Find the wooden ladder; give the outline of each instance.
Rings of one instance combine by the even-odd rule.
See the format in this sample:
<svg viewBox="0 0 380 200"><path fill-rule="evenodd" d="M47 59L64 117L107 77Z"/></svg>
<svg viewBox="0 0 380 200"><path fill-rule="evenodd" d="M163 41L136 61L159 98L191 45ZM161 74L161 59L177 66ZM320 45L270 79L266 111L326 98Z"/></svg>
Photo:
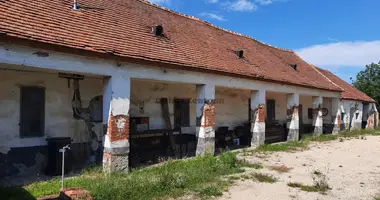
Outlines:
<svg viewBox="0 0 380 200"><path fill-rule="evenodd" d="M172 128L170 119L168 103L168 99L166 98L161 98L160 101L161 105L162 115L165 121L166 129L168 130L167 132L169 136L171 144L173 151L174 156L178 155L178 150L173 133L173 129Z"/></svg>

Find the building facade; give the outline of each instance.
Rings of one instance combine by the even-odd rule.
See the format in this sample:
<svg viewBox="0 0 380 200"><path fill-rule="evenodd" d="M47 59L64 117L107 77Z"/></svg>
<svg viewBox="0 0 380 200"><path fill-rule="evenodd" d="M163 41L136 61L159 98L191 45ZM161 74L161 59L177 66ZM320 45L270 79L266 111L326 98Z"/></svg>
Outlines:
<svg viewBox="0 0 380 200"><path fill-rule="evenodd" d="M102 1L84 0L78 2L79 10L72 10L72 2L54 0L46 4L42 0L32 1L5 1L1 5L4 11L0 15L4 19L0 26L0 135L0 178L35 174L45 171L49 162L49 140L70 138L72 169L78 169L93 163L102 162L105 171L127 170L131 166L160 162L160 158L200 155L233 146L258 146L266 143L298 140L306 133L317 135L362 127L362 121L367 122L365 127L374 128L377 123L377 112L372 99L363 99L363 94L358 98L343 98L348 89L326 75L324 71L305 62L292 51L270 46L247 36L225 30L198 19L171 11L142 0L126 0L108 3ZM37 8L43 4L45 9Z"/></svg>

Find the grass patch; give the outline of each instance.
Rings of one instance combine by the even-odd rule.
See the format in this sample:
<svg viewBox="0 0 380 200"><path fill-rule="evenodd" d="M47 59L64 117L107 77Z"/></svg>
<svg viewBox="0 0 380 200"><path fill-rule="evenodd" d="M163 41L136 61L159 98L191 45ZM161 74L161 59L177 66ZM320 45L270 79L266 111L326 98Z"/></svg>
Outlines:
<svg viewBox="0 0 380 200"><path fill-rule="evenodd" d="M305 185L301 183L295 182L291 182L286 185L290 186L288 187L299 188L303 191L310 192L319 192L323 194L327 192L327 191L331 189L330 187L321 187L317 185Z"/></svg>
<svg viewBox="0 0 380 200"><path fill-rule="evenodd" d="M341 132L338 134L323 134L319 136L313 136L313 134L304 134L302 140L298 141L287 142L276 144L267 144L259 146L258 148L253 151L258 152L269 152L290 151L297 151L307 149L310 142L323 142L335 140L342 137L344 138L355 137L370 135L380 136L380 128L376 128L378 129L364 129L349 131L345 131Z"/></svg>
<svg viewBox="0 0 380 200"><path fill-rule="evenodd" d="M315 170L312 174L313 180L313 185L305 185L301 183L295 182L291 182L287 184L290 187L296 188L300 188L302 191L311 192L318 192L325 195L328 190L331 190L331 188L327 182L327 177L319 171Z"/></svg>
<svg viewBox="0 0 380 200"><path fill-rule="evenodd" d="M219 187L215 186L208 186L203 188L198 191L198 196L203 197L201 198L212 197L222 196L223 194L222 190Z"/></svg>
<svg viewBox="0 0 380 200"><path fill-rule="evenodd" d="M203 197L209 195L216 196L223 192L223 188L230 183L223 177L226 175L239 173L243 172L234 153L226 152L217 157L210 155L201 156L193 159L185 160L170 161L158 166L153 166L135 170L129 173L120 173L104 174L98 169L93 169L87 170L79 176L65 180L66 187L83 187L91 192L95 199L118 200L123 199L135 200L142 199L166 199L169 197L177 197L188 193L197 194ZM58 194L60 187L60 179L53 179L53 180L36 183L20 188L34 197L39 197L52 194ZM13 199L25 199L20 194L16 188L1 188L0 193L5 193Z"/></svg>
<svg viewBox="0 0 380 200"><path fill-rule="evenodd" d="M240 160L238 162L239 166L251 168L257 169L261 169L265 167L260 163L251 163L245 159Z"/></svg>
<svg viewBox="0 0 380 200"><path fill-rule="evenodd" d="M292 168L293 170L293 168L285 166L286 165L282 165L280 166L272 166L268 168L275 171L276 171L280 173L286 173L290 171Z"/></svg>
<svg viewBox="0 0 380 200"><path fill-rule="evenodd" d="M304 141L294 141L290 142L286 142L277 144L266 144L259 147L254 151L261 152L269 152L288 151L296 151L304 149L307 149L308 143Z"/></svg>
<svg viewBox="0 0 380 200"><path fill-rule="evenodd" d="M253 175L252 173L252 177L255 178L253 179L258 181L261 182L270 183L274 183L278 181L279 180L271 175L269 175L261 173L254 173Z"/></svg>
<svg viewBox="0 0 380 200"><path fill-rule="evenodd" d="M338 139L339 136L336 134L323 134L319 136L311 136L313 135L308 136L304 136L303 141L308 141L319 142L323 142L330 141Z"/></svg>
<svg viewBox="0 0 380 200"><path fill-rule="evenodd" d="M340 132L338 135L342 137L354 137L368 135L378 135L376 136L380 135L380 129L361 129L359 130L348 131Z"/></svg>
<svg viewBox="0 0 380 200"><path fill-rule="evenodd" d="M291 182L286 185L290 186L288 187L299 188L303 191L310 192L319 192L318 188L315 187L310 185L306 185L296 182Z"/></svg>

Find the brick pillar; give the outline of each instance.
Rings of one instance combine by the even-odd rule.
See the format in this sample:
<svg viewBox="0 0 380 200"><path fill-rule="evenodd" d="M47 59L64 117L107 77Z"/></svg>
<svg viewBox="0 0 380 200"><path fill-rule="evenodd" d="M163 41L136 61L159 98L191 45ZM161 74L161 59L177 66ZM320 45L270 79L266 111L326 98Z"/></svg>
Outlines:
<svg viewBox="0 0 380 200"><path fill-rule="evenodd" d="M127 171L129 164L128 160L129 152L129 120L130 98L130 77L121 77L115 76L105 79L104 84L103 107L103 123L106 125L107 129L104 141L103 167L103 171L107 172L120 171Z"/></svg>
<svg viewBox="0 0 380 200"><path fill-rule="evenodd" d="M264 90L261 90L257 91L252 91L251 94L250 108L251 107L250 113L251 115L251 132L252 136L251 143L251 147L257 147L264 144L265 140L265 113L266 113L265 109L266 91Z"/></svg>
<svg viewBox="0 0 380 200"><path fill-rule="evenodd" d="M379 112L378 111L375 103L373 103L373 107L375 111L375 127L376 129L379 125Z"/></svg>
<svg viewBox="0 0 380 200"><path fill-rule="evenodd" d="M197 93L196 116L196 123L197 127L196 128L197 140L196 155L201 155L207 153L214 154L215 150L215 132L214 128L215 122L215 107L214 103L215 95L215 86L211 85L197 85L196 88Z"/></svg>
<svg viewBox="0 0 380 200"><path fill-rule="evenodd" d="M287 141L298 141L299 139L299 115L298 111L299 105L299 94L293 93L295 94L288 94L287 97L287 126L288 132Z"/></svg>
<svg viewBox="0 0 380 200"><path fill-rule="evenodd" d="M318 136L322 134L323 134L323 112L322 114L323 97L321 96L314 96L312 97L313 105L313 136Z"/></svg>
<svg viewBox="0 0 380 200"><path fill-rule="evenodd" d="M377 111L376 107L374 103L369 103L368 108L368 116L366 128L368 129L372 129L376 128L377 112ZM364 110L364 107L363 108Z"/></svg>
<svg viewBox="0 0 380 200"><path fill-rule="evenodd" d="M340 132L341 126L341 102L339 98L332 98L332 111L331 109L332 114L332 118L334 122L334 126L332 134L338 134Z"/></svg>

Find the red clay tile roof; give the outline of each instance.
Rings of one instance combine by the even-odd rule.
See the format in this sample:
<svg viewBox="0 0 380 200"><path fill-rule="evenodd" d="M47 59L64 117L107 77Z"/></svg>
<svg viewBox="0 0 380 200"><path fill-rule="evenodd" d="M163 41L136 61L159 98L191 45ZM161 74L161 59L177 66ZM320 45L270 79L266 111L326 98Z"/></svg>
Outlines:
<svg viewBox="0 0 380 200"><path fill-rule="evenodd" d="M341 99L353 100L357 100L367 102L376 102L376 101L364 93L360 91L354 87L338 77L329 71L316 67L320 72L338 86L344 90L341 95Z"/></svg>
<svg viewBox="0 0 380 200"><path fill-rule="evenodd" d="M199 19L174 12L157 6L142 0L77 0L82 12L72 10L73 0L0 0L0 33L8 36L27 39L51 44L126 57L173 64L191 69L198 68L216 72L221 72L239 75L244 77L329 90L340 91L342 90L323 78L315 69L300 58L293 51L276 48L258 41L252 38L217 27ZM152 27L159 24L164 27L165 37L157 37L152 34ZM244 50L244 59L239 59L233 50ZM297 64L297 70L292 69L288 64Z"/></svg>

